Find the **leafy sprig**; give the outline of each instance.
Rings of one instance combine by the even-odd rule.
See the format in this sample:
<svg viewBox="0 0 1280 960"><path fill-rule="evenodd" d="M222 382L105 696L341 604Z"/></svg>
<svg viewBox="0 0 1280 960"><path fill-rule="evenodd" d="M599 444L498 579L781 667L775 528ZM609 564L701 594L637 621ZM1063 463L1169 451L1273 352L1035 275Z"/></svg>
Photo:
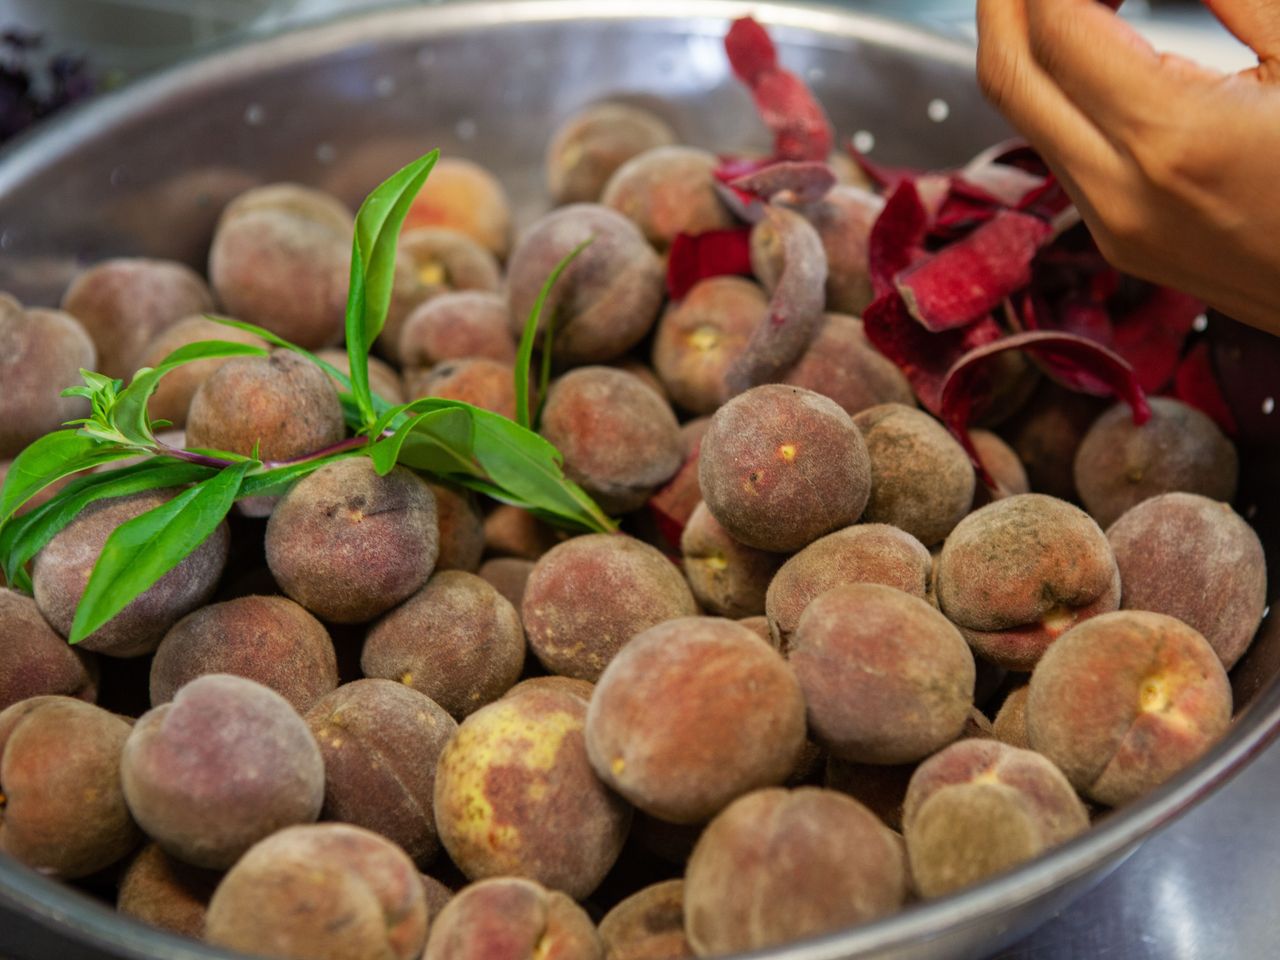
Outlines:
<svg viewBox="0 0 1280 960"><path fill-rule="evenodd" d="M218 322L254 333L275 347L292 350L318 366L339 384L344 416L354 435L338 444L283 462L228 451L173 448L157 438L155 432L169 423L149 418L148 403L163 377L195 360L267 355L264 347L221 341L205 341L178 348L155 367L139 369L128 385L91 371L81 371L84 383L63 392L89 401L89 415L37 440L14 458L0 492L0 567L9 583L28 592L32 586L28 564L45 545L93 502L159 489L180 491L159 506L117 527L106 541L80 601L68 639L75 644L94 632L206 541L239 499L282 494L291 484L326 465L350 456L368 456L380 475L400 464L520 507L557 525L598 532L613 531L617 526L581 488L565 477L560 452L530 429L528 390L533 341L550 288L586 244L574 249L549 276L524 331L516 371L519 423L460 401L429 397L393 406L369 389L368 352L384 326L391 296L398 236L413 199L437 160L436 150L396 172L368 196L356 216L346 319L349 376L300 347L256 325L214 316ZM69 477L75 477L44 504L19 517L18 511L46 488ZM551 322L546 323L539 397L546 397ZM128 457L141 462L98 472L87 473Z"/></svg>

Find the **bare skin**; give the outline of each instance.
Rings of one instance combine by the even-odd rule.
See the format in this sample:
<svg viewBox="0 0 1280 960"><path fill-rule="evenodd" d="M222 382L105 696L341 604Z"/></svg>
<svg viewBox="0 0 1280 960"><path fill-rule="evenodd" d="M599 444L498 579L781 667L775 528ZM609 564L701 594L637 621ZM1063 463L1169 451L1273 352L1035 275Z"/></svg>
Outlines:
<svg viewBox="0 0 1280 960"><path fill-rule="evenodd" d="M1232 75L1207 68L1179 56L1159 53L1105 4L1092 0L978 0L978 76L985 94L1038 149L1074 199L1105 257L1125 272L1190 292L1230 316L1280 336L1280 248L1273 243L1280 225L1280 194L1276 188L1275 157L1280 150L1280 2L1276 0L1203 0L1226 27L1258 55L1259 65Z"/></svg>

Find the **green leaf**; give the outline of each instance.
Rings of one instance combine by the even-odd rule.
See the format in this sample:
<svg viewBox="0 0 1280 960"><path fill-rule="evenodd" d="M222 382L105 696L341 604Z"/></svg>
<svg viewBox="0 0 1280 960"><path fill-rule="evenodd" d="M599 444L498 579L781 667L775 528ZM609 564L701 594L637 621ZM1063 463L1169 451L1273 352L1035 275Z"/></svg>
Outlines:
<svg viewBox="0 0 1280 960"><path fill-rule="evenodd" d="M334 453L328 456L249 474L242 485L239 498L262 496L272 496L282 493L296 481L331 463L350 457L365 455L367 448L353 448Z"/></svg>
<svg viewBox="0 0 1280 960"><path fill-rule="evenodd" d="M348 391L351 389L351 382L349 377L334 366L311 352L258 325L214 314L203 314L204 318L228 327L232 327L256 335L277 347L289 350L296 353L322 369Z"/></svg>
<svg viewBox="0 0 1280 960"><path fill-rule="evenodd" d="M85 384L69 387L60 392L62 397L81 397L89 400L91 409L90 417L86 420L72 421L65 425L85 423L96 423L105 431L110 428L109 420L116 396L122 385L121 381L112 379L96 372L81 368L79 372Z"/></svg>
<svg viewBox="0 0 1280 960"><path fill-rule="evenodd" d="M402 168L377 187L363 202L357 214L355 243L364 263L364 283L365 303L363 343L371 345L383 328L391 299L399 232L415 197L427 179L439 156L439 150L434 150Z"/></svg>
<svg viewBox="0 0 1280 960"><path fill-rule="evenodd" d="M371 341L367 340L366 323L365 265L357 234L353 247L345 319L346 345L350 375L349 386L358 414L358 423L362 428L369 425L374 416L368 379L368 355Z"/></svg>
<svg viewBox="0 0 1280 960"><path fill-rule="evenodd" d="M597 532L613 532L617 526L580 487L564 476L559 452L546 440L506 418L486 410L473 408L475 429L474 454L494 486L505 493L497 499L541 510L565 523Z"/></svg>
<svg viewBox="0 0 1280 960"><path fill-rule="evenodd" d="M112 413L112 421L129 442L145 445L154 443L152 425L147 412L148 401L165 375L187 364L199 360L243 356L267 356L267 350L257 346L227 341L207 340L185 345L172 352L154 368L141 368L134 376L130 384L116 399Z"/></svg>
<svg viewBox="0 0 1280 960"><path fill-rule="evenodd" d="M544 336L543 349L541 355L541 364L538 395L539 399L538 406L533 418L533 427L535 431L540 429L542 412L545 407L549 384L551 379L552 361L552 341L553 337L552 324L548 323Z"/></svg>
<svg viewBox="0 0 1280 960"><path fill-rule="evenodd" d="M345 328L352 391L365 428L375 419L368 377L368 351L384 326L392 295L399 232L415 196L425 182L439 155L438 150L417 159L392 175L367 196L357 213L353 244Z"/></svg>
<svg viewBox="0 0 1280 960"><path fill-rule="evenodd" d="M407 417L416 414L446 409L472 409L471 405L464 402L440 397L422 397L411 401L388 407L380 412L380 416L373 426L376 431L373 435L377 437L389 429L398 429Z"/></svg>
<svg viewBox="0 0 1280 960"><path fill-rule="evenodd" d="M53 537L75 519L84 508L96 500L124 496L149 490L182 485L206 479L217 472L215 468L164 458L151 458L139 464L85 476L71 482L49 501L26 515L14 518L0 527L0 563L10 584L30 593L31 585L25 566Z"/></svg>
<svg viewBox="0 0 1280 960"><path fill-rule="evenodd" d="M37 440L27 447L12 461L0 491L0 528L28 501L46 487L62 478L104 463L137 455L136 451L106 445L75 430L66 429L52 432Z"/></svg>
<svg viewBox="0 0 1280 960"><path fill-rule="evenodd" d="M474 433L471 414L465 408L449 407L418 414L401 423L391 436L379 440L368 449L378 474L385 475L398 463L443 476L459 473L474 473L480 469L471 453Z"/></svg>
<svg viewBox="0 0 1280 960"><path fill-rule="evenodd" d="M551 272L542 286L523 329L515 364L516 423L524 427L531 427L528 403L529 395L529 372L532 359L533 346L544 306L552 288L565 270L594 240L594 235L583 241L561 259ZM544 339L543 366L549 376L550 362L550 349L554 316L548 316ZM539 392L540 397L545 394L546 386L544 381Z"/></svg>
<svg viewBox="0 0 1280 960"><path fill-rule="evenodd" d="M111 619L201 545L224 519L234 503L244 477L253 464L240 463L223 470L146 513L122 524L113 531L103 547L78 606L68 639L71 644L78 643Z"/></svg>

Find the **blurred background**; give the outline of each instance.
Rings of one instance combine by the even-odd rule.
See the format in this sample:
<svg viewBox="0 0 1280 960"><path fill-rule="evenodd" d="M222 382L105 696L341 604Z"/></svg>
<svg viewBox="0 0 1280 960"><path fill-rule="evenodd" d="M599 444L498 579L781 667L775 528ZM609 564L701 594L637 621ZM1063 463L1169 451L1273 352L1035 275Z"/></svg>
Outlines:
<svg viewBox="0 0 1280 960"><path fill-rule="evenodd" d="M0 142L71 103L122 85L133 78L235 41L390 3L385 0L0 0ZM1249 52L1226 33L1198 0L1128 0L1123 13L1161 47L1225 69L1238 69L1254 62ZM830 0L835 5L916 21L944 31L973 34L974 0ZM416 0L419 5L437 5L451 0Z"/></svg>

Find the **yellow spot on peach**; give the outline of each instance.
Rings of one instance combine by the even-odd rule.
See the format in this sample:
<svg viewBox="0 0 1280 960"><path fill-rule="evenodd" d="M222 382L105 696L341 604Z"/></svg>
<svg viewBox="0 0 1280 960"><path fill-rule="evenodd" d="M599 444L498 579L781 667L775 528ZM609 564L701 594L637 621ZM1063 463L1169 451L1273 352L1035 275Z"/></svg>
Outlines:
<svg viewBox="0 0 1280 960"><path fill-rule="evenodd" d="M1042 623L1046 631L1053 637L1057 637L1074 625L1076 619L1073 609L1061 605L1057 605L1046 612L1042 619Z"/></svg>
<svg viewBox="0 0 1280 960"><path fill-rule="evenodd" d="M610 764L610 769L615 776L620 775L624 772L626 766L625 761L621 756L617 756Z"/></svg>
<svg viewBox="0 0 1280 960"><path fill-rule="evenodd" d="M789 463L794 461L798 450L794 444L787 443L782 445L778 449L779 457L785 462Z"/></svg>
<svg viewBox="0 0 1280 960"><path fill-rule="evenodd" d="M581 145L577 142L571 142L561 155L561 163L564 168L571 169L579 163L583 156L584 152Z"/></svg>
<svg viewBox="0 0 1280 960"><path fill-rule="evenodd" d="M493 850L508 848L519 840L517 827L497 822L488 789L490 772L502 768L520 768L530 772L549 771L554 767L565 738L582 730L582 718L566 711L553 711L532 715L522 708L518 698L513 701L499 701L461 726L442 759L439 775L447 781L448 810L445 815L453 819L457 836L471 842ZM543 798L547 786L538 786L536 782L528 787L527 795L535 801Z"/></svg>
<svg viewBox="0 0 1280 960"><path fill-rule="evenodd" d="M689 335L688 342L691 347L700 351L705 351L714 348L719 342L719 333L715 328L708 326L700 326Z"/></svg>
<svg viewBox="0 0 1280 960"><path fill-rule="evenodd" d="M334 737L330 742L332 747L336 749L341 747L344 741L339 737Z"/></svg>
<svg viewBox="0 0 1280 960"><path fill-rule="evenodd" d="M1140 709L1145 713L1164 712L1168 710L1171 704L1170 692L1165 678L1158 676L1146 678L1139 689L1139 701Z"/></svg>
<svg viewBox="0 0 1280 960"><path fill-rule="evenodd" d="M400 682L405 685L412 685L413 680L414 678L412 672L406 672L400 677Z"/></svg>
<svg viewBox="0 0 1280 960"><path fill-rule="evenodd" d="M717 572L725 570L728 566L728 560L722 553L715 553L704 558L705 565L712 570Z"/></svg>
<svg viewBox="0 0 1280 960"><path fill-rule="evenodd" d="M556 946L558 942L555 938L545 932L537 942L531 956L531 960L546 960Z"/></svg>
<svg viewBox="0 0 1280 960"><path fill-rule="evenodd" d="M437 286L446 284L448 280L448 274L444 264L434 260L430 260L418 266L417 273L418 280L424 285Z"/></svg>

